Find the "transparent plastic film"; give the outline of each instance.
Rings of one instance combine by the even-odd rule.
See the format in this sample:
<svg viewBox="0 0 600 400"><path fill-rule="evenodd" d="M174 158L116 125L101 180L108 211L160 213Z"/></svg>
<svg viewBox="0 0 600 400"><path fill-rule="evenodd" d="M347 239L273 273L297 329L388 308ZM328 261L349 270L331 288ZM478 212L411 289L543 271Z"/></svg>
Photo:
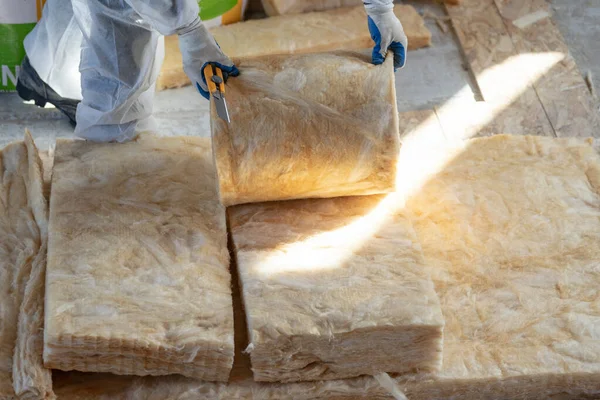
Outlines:
<svg viewBox="0 0 600 400"><path fill-rule="evenodd" d="M213 108L211 118L214 153L218 170L222 200L228 205L259 201L346 196L393 192L399 148L398 127L393 71L389 61L381 66L370 65L368 57L358 53L339 53L268 57L239 61L241 75L228 81L226 97L231 118L230 125L219 120Z"/></svg>

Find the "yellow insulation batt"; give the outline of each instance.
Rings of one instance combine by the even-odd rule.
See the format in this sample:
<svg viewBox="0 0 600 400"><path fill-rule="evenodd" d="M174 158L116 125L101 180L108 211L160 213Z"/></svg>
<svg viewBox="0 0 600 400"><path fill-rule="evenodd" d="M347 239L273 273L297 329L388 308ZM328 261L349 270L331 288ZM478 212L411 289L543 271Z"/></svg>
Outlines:
<svg viewBox="0 0 600 400"><path fill-rule="evenodd" d="M251 356L254 379L258 381L285 382L343 378L389 372L437 371L441 365L443 319L438 300L423 260L423 255L409 219L401 212L387 212L384 196L355 196L330 199L302 200L243 205L229 208L228 213L249 332L250 343L247 350ZM386 220L386 226L379 230L377 220Z"/></svg>
<svg viewBox="0 0 600 400"><path fill-rule="evenodd" d="M243 61L239 64L245 73L230 82L226 93L231 120L229 124L218 117L213 104L211 115L211 128L222 201L226 206L243 203L277 200L386 193L394 190L399 147L398 121L393 69L391 57L381 66L373 66L363 54L338 52L340 53L285 56L273 56Z"/></svg>
<svg viewBox="0 0 600 400"><path fill-rule="evenodd" d="M46 366L58 369L145 375L162 375L175 373L206 380L227 381L233 360L233 317L224 207L219 202L215 175L207 138L161 138L142 136L137 141L123 144L97 144L81 141L58 141L54 163L51 198L46 295L44 361Z"/></svg>
<svg viewBox="0 0 600 400"><path fill-rule="evenodd" d="M455 399L480 400L533 399L594 399L600 397L599 265L600 219L600 159L589 143L572 139L501 136L473 140L453 153L454 158L409 198L407 204L397 203L397 208L410 215L437 292L445 319L442 371L439 375L422 374L395 378L396 385L410 400ZM54 382L59 398L68 400L97 398L128 399L200 398L205 399L366 399L391 398L390 393L370 377L339 380L280 384L253 382L247 357L239 353L230 383L208 383L180 377L123 377L76 373L56 373ZM378 225L384 233L385 220Z"/></svg>
<svg viewBox="0 0 600 400"><path fill-rule="evenodd" d="M362 0L262 0L262 4L267 15L272 16L288 14L292 14L305 13L315 11L320 11L345 7L350 7L364 4Z"/></svg>
<svg viewBox="0 0 600 400"><path fill-rule="evenodd" d="M0 151L0 399L22 398L49 399L53 398L51 376L50 371L43 368L41 354L42 344L44 280L47 230L47 204L43 194L42 181L42 164L31 135L26 132L24 141L10 144Z"/></svg>
<svg viewBox="0 0 600 400"><path fill-rule="evenodd" d="M365 49L373 45L367 26L367 17L363 6L297 15L275 17L258 20L252 20L225 26L217 27L211 30L222 49L230 57L240 59L279 54L296 54L342 50ZM157 90L185 86L191 83L183 71L182 58L176 36L165 37L165 58L157 82ZM402 22L409 42L409 50L430 46L431 34L424 24L424 20L411 5L395 5L395 12Z"/></svg>

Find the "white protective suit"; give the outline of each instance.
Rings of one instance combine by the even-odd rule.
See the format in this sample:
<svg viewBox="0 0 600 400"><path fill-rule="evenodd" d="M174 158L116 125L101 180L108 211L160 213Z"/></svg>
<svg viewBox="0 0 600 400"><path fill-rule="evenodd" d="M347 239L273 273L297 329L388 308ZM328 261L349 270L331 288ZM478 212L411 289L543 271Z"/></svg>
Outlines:
<svg viewBox="0 0 600 400"><path fill-rule="evenodd" d="M237 71L228 57L224 55L198 16L199 12L198 0L48 0L44 8L42 18L25 40L25 49L30 63L42 80L62 97L81 101L77 108L75 136L95 141L127 141L141 132L153 129L152 107L156 80L164 57L163 35L178 34L185 73L206 93L206 84L202 75L202 66L208 62L219 64L224 71L234 75ZM406 39L400 23L393 13L393 0L366 0L365 7L377 28L374 36L380 44L378 52L384 57L390 44L400 41L406 46Z"/></svg>
<svg viewBox="0 0 600 400"><path fill-rule="evenodd" d="M25 40L25 49L31 64L41 78L61 96L81 101L77 109L75 135L94 141L127 141L141 132L153 129L152 108L155 84L164 56L163 35L179 34L185 70L191 78L203 86L201 67L206 62L215 62L228 66L233 64L220 50L213 38L199 20L199 8L197 0L48 0L44 8L42 18Z"/></svg>

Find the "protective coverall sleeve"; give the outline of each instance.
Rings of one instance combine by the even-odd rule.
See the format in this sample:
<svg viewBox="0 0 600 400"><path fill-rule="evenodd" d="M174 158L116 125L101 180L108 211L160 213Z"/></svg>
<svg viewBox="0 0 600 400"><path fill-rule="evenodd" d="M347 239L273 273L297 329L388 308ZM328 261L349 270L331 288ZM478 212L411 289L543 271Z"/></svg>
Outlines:
<svg viewBox="0 0 600 400"><path fill-rule="evenodd" d="M157 31L165 36L173 35L193 24L198 17L199 12L199 8L197 0L126 0L127 3L146 21Z"/></svg>
<svg viewBox="0 0 600 400"><path fill-rule="evenodd" d="M202 23L199 17L199 8L197 0L124 0L156 30L164 35L171 35L177 33L179 37L179 43L183 59L184 70L192 82L203 96L208 99L207 86L202 71L205 65L209 63L219 66L227 76L236 76L239 72L232 62L222 51L211 34Z"/></svg>

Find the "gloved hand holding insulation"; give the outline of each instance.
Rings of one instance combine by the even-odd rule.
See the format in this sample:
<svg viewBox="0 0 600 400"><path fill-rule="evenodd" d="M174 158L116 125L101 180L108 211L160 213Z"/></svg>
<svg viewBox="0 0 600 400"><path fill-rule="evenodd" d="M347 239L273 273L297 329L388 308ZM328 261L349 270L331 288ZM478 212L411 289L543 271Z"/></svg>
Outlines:
<svg viewBox="0 0 600 400"><path fill-rule="evenodd" d="M240 73L233 63L223 52L216 42L213 36L202 23L198 17L191 25L178 32L179 36L179 44L183 60L183 67L186 74L195 85L203 97L209 100L209 94L205 78L203 72L204 67L208 64L213 64L222 70L226 82L228 75L236 76Z"/></svg>
<svg viewBox="0 0 600 400"><path fill-rule="evenodd" d="M211 111L211 124L214 154L219 177L221 198L226 206L243 203L304 198L322 198L391 192L395 189L396 167L400 145L392 58L387 59L382 66L371 65L369 57L357 53L339 52L337 53L273 56L242 60L238 64L245 72L228 83L226 96L231 119L229 125L219 118L213 105Z"/></svg>
<svg viewBox="0 0 600 400"><path fill-rule="evenodd" d="M368 16L368 27L372 38L375 43L372 54L372 62L377 65L383 63L388 51L393 53L395 71L396 70L405 66L406 60L406 52L408 48L408 40L401 23L394 13L394 6L392 0L370 0L364 3Z"/></svg>

